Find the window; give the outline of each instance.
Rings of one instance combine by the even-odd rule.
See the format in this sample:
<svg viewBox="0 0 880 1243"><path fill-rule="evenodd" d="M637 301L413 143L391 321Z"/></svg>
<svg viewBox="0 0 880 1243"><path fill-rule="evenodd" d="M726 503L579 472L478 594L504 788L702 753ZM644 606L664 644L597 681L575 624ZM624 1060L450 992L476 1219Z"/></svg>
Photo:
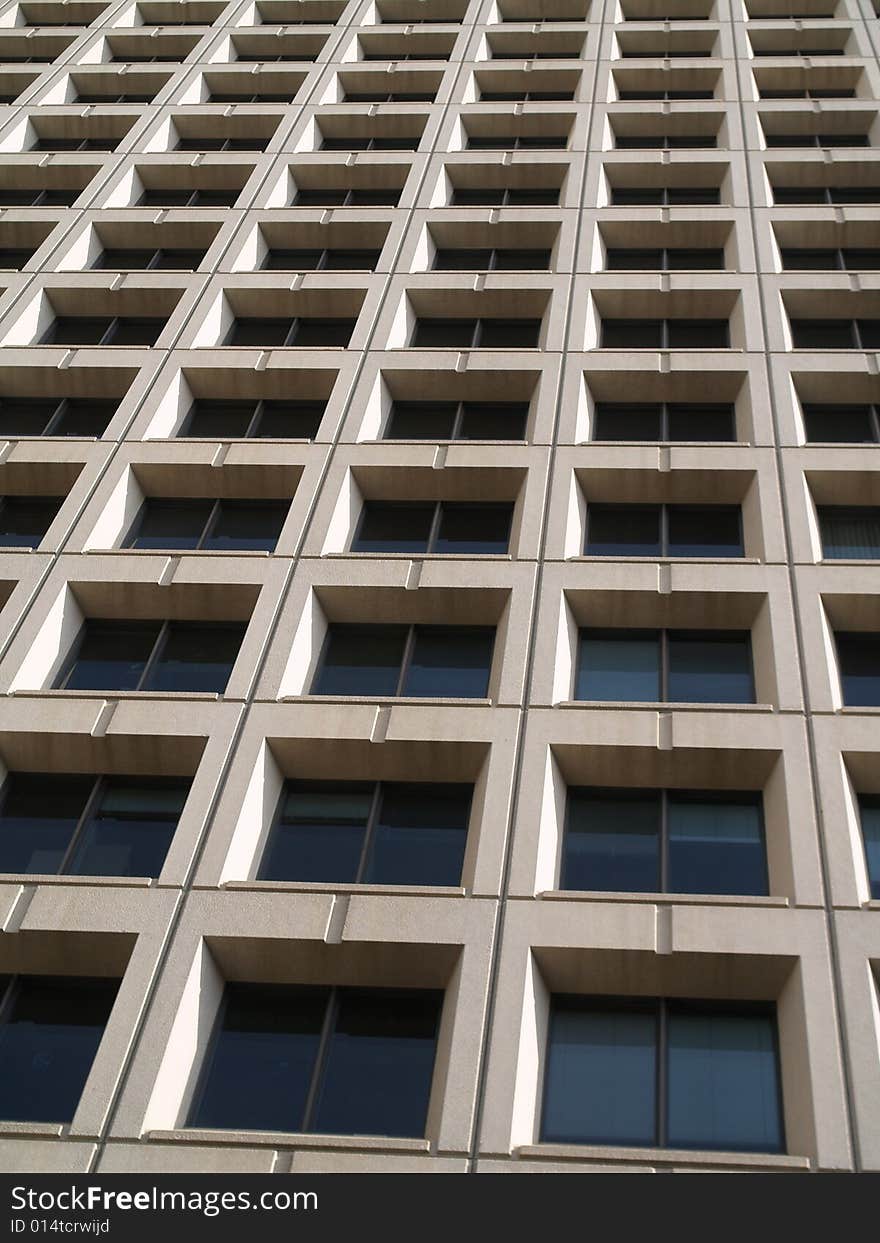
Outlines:
<svg viewBox="0 0 880 1243"><path fill-rule="evenodd" d="M439 248L435 251L433 270L465 271L474 270L549 270L552 251L549 249L480 248Z"/></svg>
<svg viewBox="0 0 880 1243"><path fill-rule="evenodd" d="M115 248L105 248L98 256L92 266L96 269L127 270L176 270L185 271L197 269L207 253L205 248L179 249L163 248L155 249Z"/></svg>
<svg viewBox="0 0 880 1243"><path fill-rule="evenodd" d="M187 438L235 439L254 438L289 439L314 439L327 404L322 400L285 401L271 400L230 401L198 398L191 406L177 435Z"/></svg>
<svg viewBox="0 0 880 1243"><path fill-rule="evenodd" d="M872 350L880 349L880 319L806 319L790 318L793 347L799 349L849 349Z"/></svg>
<svg viewBox="0 0 880 1243"><path fill-rule="evenodd" d="M421 503L366 501L352 544L352 552L388 553L427 553L469 555L478 554L504 554L508 553L513 504L450 502L446 501Z"/></svg>
<svg viewBox="0 0 880 1243"><path fill-rule="evenodd" d="M880 559L880 507L872 506L851 507L837 506L819 506L818 511L822 539L823 557L827 559Z"/></svg>
<svg viewBox="0 0 880 1243"><path fill-rule="evenodd" d="M732 403L632 403L598 402L595 409L593 439L597 441L638 441L731 442L736 440L735 411Z"/></svg>
<svg viewBox="0 0 880 1243"><path fill-rule="evenodd" d="M880 798L876 795L860 795L858 800L870 890L872 899L880 901Z"/></svg>
<svg viewBox="0 0 880 1243"><path fill-rule="evenodd" d="M285 784L259 874L260 879L328 883L455 886L460 884L473 787L455 784L370 783L289 781Z"/></svg>
<svg viewBox="0 0 880 1243"><path fill-rule="evenodd" d="M374 271L381 255L381 249L319 249L286 249L272 248L267 253L261 267L264 270L300 271L315 270Z"/></svg>
<svg viewBox="0 0 880 1243"><path fill-rule="evenodd" d="M54 685L56 689L77 690L202 692L220 694L224 691L246 629L242 624L192 622L126 622L89 619L82 627L66 663Z"/></svg>
<svg viewBox="0 0 880 1243"><path fill-rule="evenodd" d="M227 986L187 1125L193 1127L249 1130L399 1136L424 1135L443 996L437 991L306 987L231 983Z"/></svg>
<svg viewBox="0 0 880 1243"><path fill-rule="evenodd" d="M668 101L691 100L710 100L714 98L714 91L709 89L681 90L620 90L617 97L622 101Z"/></svg>
<svg viewBox="0 0 880 1243"><path fill-rule="evenodd" d="M524 440L529 408L528 402L429 402L424 401L402 402L394 401L384 436L386 440Z"/></svg>
<svg viewBox="0 0 880 1243"><path fill-rule="evenodd" d="M801 88L759 89L759 95L761 99L824 99L855 98L856 92L854 88L836 87L834 88Z"/></svg>
<svg viewBox="0 0 880 1243"><path fill-rule="evenodd" d="M14 772L8 776L0 792L0 871L7 873L158 877L189 791L190 781L132 777L68 775Z"/></svg>
<svg viewBox="0 0 880 1243"><path fill-rule="evenodd" d="M794 248L780 248L783 269L808 270L880 270L880 249L874 248L802 249Z"/></svg>
<svg viewBox="0 0 880 1243"><path fill-rule="evenodd" d="M732 792L671 790L576 788L569 789L560 883L561 889L621 892L766 895L768 888L761 795Z"/></svg>
<svg viewBox="0 0 880 1243"><path fill-rule="evenodd" d="M402 187L372 188L359 187L337 188L306 187L297 190L292 206L316 207L350 207L397 206Z"/></svg>
<svg viewBox="0 0 880 1243"><path fill-rule="evenodd" d="M574 90L526 91L506 91L480 90L480 100L486 102L531 102L570 101L574 99Z"/></svg>
<svg viewBox="0 0 880 1243"><path fill-rule="evenodd" d="M63 501L64 497L22 496L0 496L0 547L25 547L34 548L39 545L57 514Z"/></svg>
<svg viewBox="0 0 880 1243"><path fill-rule="evenodd" d="M38 343L48 345L153 346L168 321L162 318L110 316L94 317L82 316L58 316L53 321Z"/></svg>
<svg viewBox="0 0 880 1243"><path fill-rule="evenodd" d="M178 151L264 151L269 141L269 136L262 137L254 135L238 138L201 135L203 136L185 137L179 139L174 149Z"/></svg>
<svg viewBox="0 0 880 1243"><path fill-rule="evenodd" d="M620 149L658 149L717 148L717 135L713 134L615 134L615 148Z"/></svg>
<svg viewBox="0 0 880 1243"><path fill-rule="evenodd" d="M741 515L739 506L693 505L616 505L591 503L588 508L585 554L591 556L660 557L697 557L720 558L744 556Z"/></svg>
<svg viewBox="0 0 880 1243"><path fill-rule="evenodd" d="M36 252L36 247L16 248L7 247L0 249L0 268L14 270L20 270L26 262L30 260Z"/></svg>
<svg viewBox="0 0 880 1243"><path fill-rule="evenodd" d="M559 187L524 186L520 187L486 186L454 186L451 193L450 206L529 206L558 205L560 191Z"/></svg>
<svg viewBox="0 0 880 1243"><path fill-rule="evenodd" d="M230 91L210 91L209 102L226 103L272 103L276 102L289 103L293 101L297 92L296 88L288 91L276 92L260 92L250 93Z"/></svg>
<svg viewBox="0 0 880 1243"><path fill-rule="evenodd" d="M77 93L75 103L105 105L112 104L151 103L155 97L153 92L139 93L86 93Z"/></svg>
<svg viewBox="0 0 880 1243"><path fill-rule="evenodd" d="M880 406L867 404L859 405L848 405L804 403L802 407L807 438L808 442L848 443L880 442Z"/></svg>
<svg viewBox="0 0 880 1243"><path fill-rule="evenodd" d="M65 139L60 137L47 137L39 139L30 146L29 151L36 151L51 152L114 151L122 136L108 138L85 137Z"/></svg>
<svg viewBox="0 0 880 1243"><path fill-rule="evenodd" d="M0 187L0 206L71 206L80 195L85 186L75 187Z"/></svg>
<svg viewBox="0 0 880 1243"><path fill-rule="evenodd" d="M753 703L755 698L749 633L736 631L692 631L583 629L581 633L575 699L598 702Z"/></svg>
<svg viewBox="0 0 880 1243"><path fill-rule="evenodd" d="M718 248L609 248L606 252L606 270L723 270L725 265L724 260L724 249Z"/></svg>
<svg viewBox="0 0 880 1243"><path fill-rule="evenodd" d="M782 1152L784 1148L775 1012L771 1005L635 998L600 998L553 995L551 1002L541 1139L550 1142L712 1150Z"/></svg>
<svg viewBox="0 0 880 1243"><path fill-rule="evenodd" d="M611 206L670 206L693 205L720 205L720 188L715 186L661 186L653 187L611 186Z"/></svg>
<svg viewBox="0 0 880 1243"><path fill-rule="evenodd" d="M791 134L765 133L765 143L767 148L780 148L784 147L803 148L817 147L821 148L840 147L866 147L870 145L868 135L864 133L842 133L820 134L798 133Z"/></svg>
<svg viewBox="0 0 880 1243"><path fill-rule="evenodd" d="M411 92L403 91L397 92L391 91L376 90L363 92L344 92L344 103L353 102L362 103L377 102L381 103L388 102L435 102L435 92Z"/></svg>
<svg viewBox="0 0 880 1243"><path fill-rule="evenodd" d="M363 61L376 62L394 62L398 63L422 61L437 61L449 59L449 51L439 49L429 52L403 52L396 50L373 52L364 51L360 57Z"/></svg>
<svg viewBox="0 0 880 1243"><path fill-rule="evenodd" d="M353 151L357 150L370 151L393 150L416 151L421 140L421 135L402 136L396 137L381 135L369 137L324 137L321 144L320 150L335 151Z"/></svg>
<svg viewBox="0 0 880 1243"><path fill-rule="evenodd" d="M410 346L425 348L486 349L537 348L539 341L541 319L451 318L419 318L416 322Z"/></svg>
<svg viewBox="0 0 880 1243"><path fill-rule="evenodd" d="M64 398L45 398L5 396L0 398L0 435L11 437L38 436L71 436L94 437L102 435L118 406L118 401L114 399L104 400Z"/></svg>
<svg viewBox="0 0 880 1243"><path fill-rule="evenodd" d="M156 187L147 187L135 206L180 207L232 207L241 193L241 188L225 190L219 189Z"/></svg>
<svg viewBox="0 0 880 1243"><path fill-rule="evenodd" d="M504 150L555 149L566 149L568 140L567 135L536 135L481 136L477 135L468 135L467 150Z"/></svg>
<svg viewBox="0 0 880 1243"><path fill-rule="evenodd" d="M249 317L235 320L222 344L226 346L253 346L261 348L280 347L344 347L348 345L356 322L355 318L275 318Z"/></svg>
<svg viewBox="0 0 880 1243"><path fill-rule="evenodd" d="M290 506L287 501L212 500L208 499L188 500L149 498L141 508L123 543L123 547L139 549L170 549L216 551L235 550L273 552Z"/></svg>
<svg viewBox="0 0 880 1243"><path fill-rule="evenodd" d="M319 695L483 698L487 696L495 633L494 627L330 624L320 663L311 692Z"/></svg>
<svg viewBox="0 0 880 1243"><path fill-rule="evenodd" d="M777 186L773 185L774 202L778 205L792 204L797 205L806 204L821 205L873 203L880 201L880 186L832 186L828 187L794 186Z"/></svg>
<svg viewBox="0 0 880 1243"><path fill-rule="evenodd" d="M105 1028L119 986L116 980L70 977L0 977L0 1118L6 1121L69 1123L73 1118Z"/></svg>
<svg viewBox="0 0 880 1243"><path fill-rule="evenodd" d="M835 634L842 693L844 706L880 706L880 636L866 632L852 632Z"/></svg>
<svg viewBox="0 0 880 1243"><path fill-rule="evenodd" d="M698 320L682 319L602 319L601 348L630 349L636 348L651 349L689 349L730 348L728 320L706 318Z"/></svg>

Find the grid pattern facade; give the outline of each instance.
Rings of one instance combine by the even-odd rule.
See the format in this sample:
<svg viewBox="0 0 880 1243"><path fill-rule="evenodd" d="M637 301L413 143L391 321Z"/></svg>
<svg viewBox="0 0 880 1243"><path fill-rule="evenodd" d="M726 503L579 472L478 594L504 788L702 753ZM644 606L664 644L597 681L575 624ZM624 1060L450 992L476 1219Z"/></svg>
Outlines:
<svg viewBox="0 0 880 1243"><path fill-rule="evenodd" d="M870 0L126 0L14 0L0 10L0 493L44 504L37 518L13 498L3 540L0 756L9 782L32 773L89 777L70 844L55 862L0 875L0 975L117 981L102 1033L69 1118L0 1120L0 1166L20 1171L236 1171L880 1170L880 860L866 848L865 810L880 791L880 528L880 430L880 29ZM663 1118L657 1143L559 1137L547 1123L548 1051L557 998L652 1000L672 1041L679 1002L770 1007L776 1027L782 1141L768 1152L673 1144ZM224 986L313 986L327 991L321 1076L352 989L425 990L440 1007L422 1135L338 1134L319 1125L327 1102L314 1085L302 1129L215 1127L199 1096ZM412 884L376 871L377 801L353 881L279 879L264 863L282 788L343 780L386 793L427 781L472 789L459 871ZM766 892L674 892L672 794L697 790L761 798ZM571 789L663 792L663 873L639 892L570 882ZM138 782L169 815L167 781L185 793L153 876L92 874L97 824ZM678 648L698 634L697 663L732 631L749 647L751 694L676 698ZM326 669L359 668L379 631L401 641L393 682L345 689ZM656 644L658 691L616 691L619 640ZM125 686L93 679L120 634L147 652ZM174 671L209 632L214 670L184 690ZM714 505L738 516L732 551L699 532ZM657 529L657 548L637 545L625 506ZM492 506L491 552L466 543ZM489 636L483 684L470 683L479 636Z"/></svg>

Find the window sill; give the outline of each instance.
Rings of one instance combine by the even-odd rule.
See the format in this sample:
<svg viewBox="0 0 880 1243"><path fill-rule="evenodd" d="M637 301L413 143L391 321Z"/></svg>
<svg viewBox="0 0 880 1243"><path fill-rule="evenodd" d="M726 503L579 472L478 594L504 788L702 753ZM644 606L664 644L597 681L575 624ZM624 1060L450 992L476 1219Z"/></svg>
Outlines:
<svg viewBox="0 0 880 1243"><path fill-rule="evenodd" d="M787 908L791 906L790 898L771 896L712 894L687 894L631 892L619 891L545 890L536 894L537 898L552 901L629 903L706 905Z"/></svg>
<svg viewBox="0 0 880 1243"><path fill-rule="evenodd" d="M614 562L620 563L663 564L689 565L710 564L716 566L724 566L728 564L741 565L745 564L758 565L762 563L761 558L740 556L732 556L712 558L708 556L692 557L679 557L665 556L649 557L620 555L578 554L566 560L573 562L581 562L590 564Z"/></svg>
<svg viewBox="0 0 880 1243"><path fill-rule="evenodd" d="M693 711L762 712L767 713L775 710L772 704L756 703L719 703L713 702L697 703L621 701L564 700L553 703L554 708L570 709L611 710L647 710L657 712L682 711L695 712Z"/></svg>
<svg viewBox="0 0 880 1243"><path fill-rule="evenodd" d="M402 896L415 896L460 898L467 896L467 890L462 887L414 885L391 885L356 883L329 883L255 879L251 880L234 880L223 882L220 888L225 890L271 892L341 894L389 897ZM215 886L206 886L213 891Z"/></svg>
<svg viewBox="0 0 880 1243"><path fill-rule="evenodd" d="M180 558L196 556L209 558L228 557L257 557L266 558L277 555L266 550L240 550L174 549L139 549L120 547L92 548L84 550L85 555L95 556L120 555L143 557L176 557Z"/></svg>
<svg viewBox="0 0 880 1243"><path fill-rule="evenodd" d="M226 697L216 693L175 691L129 691L41 688L24 688L11 691L12 696L25 698L30 697L55 697L72 699L79 698L114 700L133 700L138 701L157 700L166 702L170 700L188 700L202 702L219 702Z"/></svg>
<svg viewBox="0 0 880 1243"><path fill-rule="evenodd" d="M0 1135L13 1135L49 1138L62 1137L66 1124L31 1121L0 1121Z"/></svg>
<svg viewBox="0 0 880 1243"><path fill-rule="evenodd" d="M353 550L343 550L345 551L323 554L324 559L341 559L374 560L429 561L443 563L461 561L472 562L470 561L510 563L517 559L512 553L498 554L474 553L396 552L357 552Z"/></svg>
<svg viewBox="0 0 880 1243"><path fill-rule="evenodd" d="M514 1150L520 1158L545 1158L549 1160L561 1160L629 1164L633 1163L658 1165L734 1167L753 1170L772 1169L799 1171L810 1170L810 1160L805 1157L771 1154L649 1148L625 1148L595 1145L553 1144L524 1145Z"/></svg>
<svg viewBox="0 0 880 1243"><path fill-rule="evenodd" d="M393 706L422 706L449 705L460 707L472 705L479 706L491 706L494 701L488 698L473 697L410 697L388 696L337 696L317 695L300 695L280 696L278 702L289 703L312 703L345 705L356 704L377 704Z"/></svg>
<svg viewBox="0 0 880 1243"><path fill-rule="evenodd" d="M97 886L119 888L149 888L156 883L156 877L133 877L90 875L78 875L27 873L0 873L3 883L38 885L56 885Z"/></svg>
<svg viewBox="0 0 880 1243"><path fill-rule="evenodd" d="M237 1131L218 1129L182 1129L147 1131L147 1138L154 1141L205 1144L309 1148L322 1149L394 1151L405 1152L430 1152L430 1141L426 1139L407 1139L391 1137L362 1136L318 1135L293 1132Z"/></svg>

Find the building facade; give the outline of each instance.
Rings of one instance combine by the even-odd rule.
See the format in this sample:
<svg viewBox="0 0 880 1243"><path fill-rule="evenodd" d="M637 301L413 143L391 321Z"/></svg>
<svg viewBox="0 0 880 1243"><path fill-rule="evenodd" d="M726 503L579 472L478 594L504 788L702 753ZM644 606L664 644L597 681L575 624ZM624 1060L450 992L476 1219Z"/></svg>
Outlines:
<svg viewBox="0 0 880 1243"><path fill-rule="evenodd" d="M0 762L0 1169L74 1172L880 1170L880 28L875 0L13 0L0 10Z"/></svg>

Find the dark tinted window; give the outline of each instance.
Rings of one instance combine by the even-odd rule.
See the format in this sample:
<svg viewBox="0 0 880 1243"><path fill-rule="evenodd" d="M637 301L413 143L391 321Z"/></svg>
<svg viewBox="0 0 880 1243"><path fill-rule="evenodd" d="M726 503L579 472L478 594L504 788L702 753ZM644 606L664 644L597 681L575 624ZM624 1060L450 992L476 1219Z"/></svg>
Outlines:
<svg viewBox="0 0 880 1243"><path fill-rule="evenodd" d="M837 633L836 639L839 669L844 702L845 706L880 706L880 636L865 632Z"/></svg>
<svg viewBox="0 0 880 1243"><path fill-rule="evenodd" d="M682 631L596 630L581 630L580 653L575 698L593 701L754 703L750 640L748 633Z"/></svg>
<svg viewBox="0 0 880 1243"><path fill-rule="evenodd" d="M867 869L871 895L874 900L880 899L880 798L876 795L860 795L859 800L860 818L865 849Z"/></svg>
<svg viewBox="0 0 880 1243"><path fill-rule="evenodd" d="M448 502L418 504L387 502L366 502L352 546L352 552L425 552L456 554L504 554L508 549L512 511L512 504L499 504Z"/></svg>
<svg viewBox="0 0 880 1243"><path fill-rule="evenodd" d="M330 627L320 667L312 689L313 694L424 697L486 697L494 640L494 627L396 626L335 624Z"/></svg>
<svg viewBox="0 0 880 1243"><path fill-rule="evenodd" d="M82 629L73 649L72 657L56 682L57 687L70 690L131 690L223 693L244 634L245 624L194 622L152 622L136 623L88 620Z"/></svg>
<svg viewBox="0 0 880 1243"><path fill-rule="evenodd" d="M529 407L528 403L500 402L394 402L385 433L385 439L418 440L524 440Z"/></svg>
<svg viewBox="0 0 880 1243"><path fill-rule="evenodd" d="M64 498L50 497L7 496L0 499L0 546L34 548L39 544L57 515Z"/></svg>
<svg viewBox="0 0 880 1243"><path fill-rule="evenodd" d="M586 554L614 556L731 557L744 556L739 507L719 506L632 505L625 506L590 504L588 508Z"/></svg>
<svg viewBox="0 0 880 1243"><path fill-rule="evenodd" d="M857 507L821 506L818 510L822 538L823 556L827 559L880 559L880 507L870 506Z"/></svg>
<svg viewBox="0 0 880 1243"><path fill-rule="evenodd" d="M142 549L184 549L270 551L274 549L288 509L288 502L245 501L227 500L220 501L202 500L181 501L150 498L143 505L123 546Z"/></svg>
<svg viewBox="0 0 880 1243"><path fill-rule="evenodd" d="M182 437L228 439L249 438L312 439L316 434L326 406L325 401L228 401L199 399L191 406L178 435Z"/></svg>
<svg viewBox="0 0 880 1243"><path fill-rule="evenodd" d="M857 443L875 442L879 439L877 411L868 405L805 404L803 408L805 428L808 442Z"/></svg>

